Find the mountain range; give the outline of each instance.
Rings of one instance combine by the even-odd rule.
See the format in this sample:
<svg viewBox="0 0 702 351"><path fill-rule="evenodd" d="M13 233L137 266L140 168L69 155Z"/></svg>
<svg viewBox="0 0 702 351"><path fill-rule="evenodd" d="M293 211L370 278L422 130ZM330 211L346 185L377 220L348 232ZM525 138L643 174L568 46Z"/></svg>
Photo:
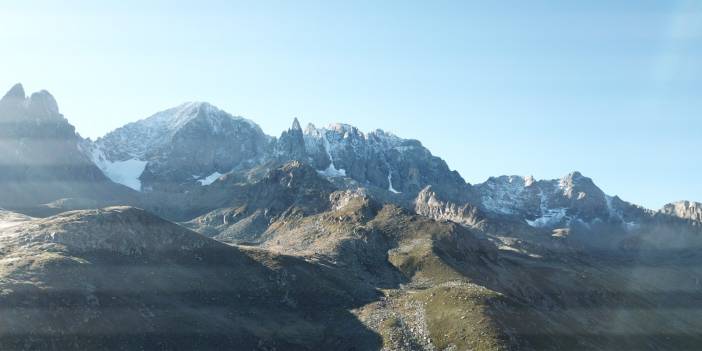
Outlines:
<svg viewBox="0 0 702 351"><path fill-rule="evenodd" d="M499 176L471 185L419 142L379 130L365 133L348 124L302 128L297 118L279 137L267 136L254 121L232 115L206 102L189 102L125 125L96 140L82 138L60 112L55 99L46 90L27 96L19 83L0 100L0 267L0 305L7 313L0 317L0 345L4 349L344 349L348 350L655 349L697 349L702 346L702 264L702 204L683 200L653 211L604 193L593 180L576 171L554 180L538 180L528 176Z"/></svg>

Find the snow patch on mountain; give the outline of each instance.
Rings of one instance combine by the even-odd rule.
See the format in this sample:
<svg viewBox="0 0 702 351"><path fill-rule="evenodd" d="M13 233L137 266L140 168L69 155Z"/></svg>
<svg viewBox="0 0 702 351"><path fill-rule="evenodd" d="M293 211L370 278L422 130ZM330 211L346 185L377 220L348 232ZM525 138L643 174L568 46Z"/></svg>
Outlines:
<svg viewBox="0 0 702 351"><path fill-rule="evenodd" d="M547 194L541 189L539 189L539 207L541 216L532 220L526 219L525 220L530 226L538 228L552 227L561 223L566 216L567 208L549 208L548 205L549 199ZM559 181L557 187L562 189L561 183Z"/></svg>
<svg viewBox="0 0 702 351"><path fill-rule="evenodd" d="M334 165L334 160L331 151L331 146L325 132L322 136L323 144L325 150L330 162L328 167L324 170L318 172L323 175L327 177L345 177L347 172L343 169L336 169Z"/></svg>
<svg viewBox="0 0 702 351"><path fill-rule="evenodd" d="M344 169L338 169L338 170L333 166L332 162L327 169L323 170L319 170L317 171L319 174L324 176L333 178L334 177L345 177L346 173Z"/></svg>
<svg viewBox="0 0 702 351"><path fill-rule="evenodd" d="M111 161L107 159L102 151L98 148L94 148L92 151L91 157L93 161L102 171L106 176L114 182L124 185L137 191L141 191L141 183L140 178L148 162L135 159L129 159L122 161Z"/></svg>
<svg viewBox="0 0 702 351"><path fill-rule="evenodd" d="M481 197L482 205L489 211L502 214L515 214L514 207L519 207L519 204L525 201L523 199L527 184L527 179L519 176L503 176L495 178L491 178L483 184L486 188ZM533 185L533 179L530 179L529 186Z"/></svg>
<svg viewBox="0 0 702 351"><path fill-rule="evenodd" d="M388 190L389 191L396 194L399 194L400 192L393 188L392 181L392 173L391 169L388 173L388 181L389 185Z"/></svg>
<svg viewBox="0 0 702 351"><path fill-rule="evenodd" d="M533 220L525 219L525 220L530 226L540 228L550 227L558 225L566 216L567 208L560 208L556 209L550 209L546 210L542 216L537 218Z"/></svg>
<svg viewBox="0 0 702 351"><path fill-rule="evenodd" d="M203 186L210 185L222 176L225 174L219 173L219 172L215 172L203 178L196 180Z"/></svg>
<svg viewBox="0 0 702 351"><path fill-rule="evenodd" d="M138 190L162 190L172 186L187 187L197 184L191 176L205 177L219 170L227 170L259 164L265 158L274 138L265 135L258 125L249 120L232 115L208 103L202 102L189 102L170 109L159 112L147 118L126 125L113 131L93 142L89 142L85 154L94 159L96 163L110 179ZM212 183L217 177L213 179L199 179L206 183ZM94 156L94 150L101 150Z"/></svg>
<svg viewBox="0 0 702 351"><path fill-rule="evenodd" d="M576 171L569 174L559 179L549 180L536 180L532 177L506 176L492 177L485 182L474 186L479 196L483 209L494 214L517 217L534 227L544 228L579 223L586 227L595 223L619 224L626 229L636 228L637 222L625 214L624 210L627 205L617 198L607 195L588 178Z"/></svg>
<svg viewBox="0 0 702 351"><path fill-rule="evenodd" d="M457 190L467 185L457 172L451 171L443 160L433 155L417 140L403 139L393 134L379 129L366 133L348 124L336 123L324 128L317 128L309 123L303 133L304 151L302 157L297 153L292 157L298 157L308 162L322 175L329 177L348 177L366 186L378 187L392 193L401 193L418 192L422 185L448 183ZM288 149L291 142L288 132L284 132L281 138L283 146L279 149Z"/></svg>

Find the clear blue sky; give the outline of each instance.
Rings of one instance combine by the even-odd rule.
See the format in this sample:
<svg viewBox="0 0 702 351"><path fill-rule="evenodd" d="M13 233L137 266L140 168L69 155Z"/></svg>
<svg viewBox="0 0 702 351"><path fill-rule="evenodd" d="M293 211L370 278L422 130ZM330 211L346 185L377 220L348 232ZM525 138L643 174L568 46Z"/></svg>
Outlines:
<svg viewBox="0 0 702 351"><path fill-rule="evenodd" d="M606 192L652 208L680 199L702 200L702 1L246 1L86 1L28 1L0 2L0 87L22 82L27 90L47 89L57 97L61 110L83 136L97 137L118 126L188 100L203 100L258 122L267 134L278 135L296 117L322 126L335 121L353 124L365 131L379 128L420 140L472 183L484 181L489 175L516 174L555 179L575 169L594 179Z"/></svg>

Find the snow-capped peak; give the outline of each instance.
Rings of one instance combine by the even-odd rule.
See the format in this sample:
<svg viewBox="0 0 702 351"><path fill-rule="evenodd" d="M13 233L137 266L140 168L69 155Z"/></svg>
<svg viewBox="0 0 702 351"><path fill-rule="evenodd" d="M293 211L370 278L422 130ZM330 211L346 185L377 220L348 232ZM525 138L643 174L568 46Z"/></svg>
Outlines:
<svg viewBox="0 0 702 351"><path fill-rule="evenodd" d="M147 118L123 126L97 140L96 144L102 148L109 159L124 160L133 158L142 160L146 158L147 152L158 149L168 144L173 136L180 130L195 120L202 120L212 134L217 134L223 131L223 124L228 120L236 122L241 122L253 129L258 133L263 134L259 126L252 121L241 117L234 116L206 102L188 102L175 107L159 112Z"/></svg>
<svg viewBox="0 0 702 351"><path fill-rule="evenodd" d="M234 116L206 102L187 102L176 107L162 111L152 116L134 123L141 124L147 128L156 128L172 132L178 130L196 118L205 118L215 123L217 119L226 118L244 122L254 128L261 129L258 125L252 121L242 117Z"/></svg>
<svg viewBox="0 0 702 351"><path fill-rule="evenodd" d="M230 171L242 163L253 162L263 156L271 138L265 135L259 126L250 120L232 115L206 102L189 102L157 113L149 117L126 125L111 132L94 142L87 153L109 178L116 182L135 188L154 189L152 182L158 182L161 176L168 174L169 182L179 184L193 183L192 174L204 175ZM149 174L144 180L141 176L144 172Z"/></svg>

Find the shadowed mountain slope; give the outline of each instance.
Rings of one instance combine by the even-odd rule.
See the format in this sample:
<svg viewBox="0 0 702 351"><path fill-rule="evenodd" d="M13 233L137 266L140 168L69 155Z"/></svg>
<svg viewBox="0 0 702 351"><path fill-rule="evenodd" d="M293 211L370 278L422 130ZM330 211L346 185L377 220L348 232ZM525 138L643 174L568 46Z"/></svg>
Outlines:
<svg viewBox="0 0 702 351"><path fill-rule="evenodd" d="M244 250L217 242L137 209L125 207L114 207L101 210L76 211L7 228L0 233L0 291L1 322L0 343L2 349L181 349L287 349L296 350L319 349L373 349L380 340L356 321L347 309L373 298L376 294L371 287L356 284L331 268L312 265L302 260L253 249Z"/></svg>
<svg viewBox="0 0 702 351"><path fill-rule="evenodd" d="M111 182L84 154L80 148L82 140L75 132L74 127L60 114L55 100L47 91L40 91L27 97L22 86L18 83L0 101L0 206L32 213L32 207L66 198L77 198L104 204L133 202L135 197L127 188Z"/></svg>

